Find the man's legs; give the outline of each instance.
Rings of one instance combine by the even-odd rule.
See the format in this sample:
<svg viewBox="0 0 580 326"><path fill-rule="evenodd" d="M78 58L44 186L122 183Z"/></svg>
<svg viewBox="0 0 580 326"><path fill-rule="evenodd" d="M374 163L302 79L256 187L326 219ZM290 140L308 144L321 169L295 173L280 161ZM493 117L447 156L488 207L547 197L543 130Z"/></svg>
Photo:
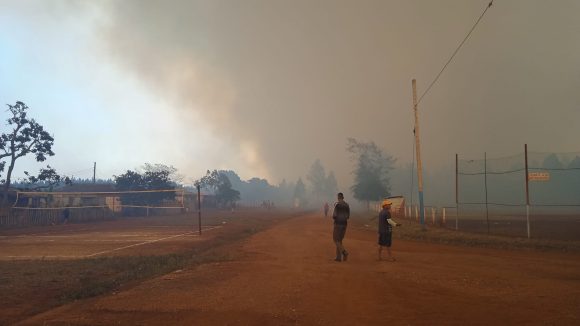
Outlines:
<svg viewBox="0 0 580 326"><path fill-rule="evenodd" d="M346 230L346 226L339 225L335 225L334 227L333 238L334 241L336 246L336 256L335 260L338 261L347 260L348 253L344 248L342 241L344 237Z"/></svg>
<svg viewBox="0 0 580 326"><path fill-rule="evenodd" d="M335 261L341 261L342 259L341 254L342 256L343 247L341 241L335 241L336 249L336 256Z"/></svg>

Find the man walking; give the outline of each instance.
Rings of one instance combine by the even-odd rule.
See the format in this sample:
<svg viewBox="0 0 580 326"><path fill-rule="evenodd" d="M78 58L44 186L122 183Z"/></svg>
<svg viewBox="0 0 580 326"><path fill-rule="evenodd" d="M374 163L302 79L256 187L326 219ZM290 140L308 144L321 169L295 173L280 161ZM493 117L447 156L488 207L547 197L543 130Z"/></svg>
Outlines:
<svg viewBox="0 0 580 326"><path fill-rule="evenodd" d="M333 234L333 240L336 246L336 256L335 261L347 261L348 253L345 249L342 243L347 227L347 222L350 216L350 209L348 203L345 202L343 193L338 193L337 197L339 201L335 204L333 212L334 227Z"/></svg>

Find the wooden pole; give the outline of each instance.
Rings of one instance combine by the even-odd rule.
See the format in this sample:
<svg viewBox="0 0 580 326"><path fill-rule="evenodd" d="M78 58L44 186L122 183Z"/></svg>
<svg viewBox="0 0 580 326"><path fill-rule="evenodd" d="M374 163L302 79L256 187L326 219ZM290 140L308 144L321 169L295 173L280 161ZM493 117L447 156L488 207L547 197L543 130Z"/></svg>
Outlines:
<svg viewBox="0 0 580 326"><path fill-rule="evenodd" d="M418 182L419 204L420 219L420 223L425 230L425 214L424 210L423 189L422 163L420 152L420 135L418 113L418 105L417 94L416 79L412 79L413 100L413 104L415 123L415 129L414 129L416 148L417 166Z"/></svg>

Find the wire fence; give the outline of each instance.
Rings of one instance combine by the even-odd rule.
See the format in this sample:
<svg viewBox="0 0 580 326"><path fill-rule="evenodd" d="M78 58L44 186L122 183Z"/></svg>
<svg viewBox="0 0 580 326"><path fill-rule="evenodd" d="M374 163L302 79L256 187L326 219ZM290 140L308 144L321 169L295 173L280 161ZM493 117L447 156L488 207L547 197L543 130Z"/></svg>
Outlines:
<svg viewBox="0 0 580 326"><path fill-rule="evenodd" d="M475 159L463 159L456 155L455 166L455 205L437 206L426 206L424 210L425 224L463 231L518 237L564 240L580 240L580 152L556 153L528 152L526 144L523 153L507 157L489 158L483 153L483 158ZM403 213L398 217L419 221L420 217L419 207L415 205L405 206Z"/></svg>
<svg viewBox="0 0 580 326"><path fill-rule="evenodd" d="M540 238L553 238L571 240L580 240L580 152L566 153L552 153L528 152L526 144L523 153L507 157L489 159L484 152L483 159L460 159L456 156L456 213L461 220L463 228L494 234L522 236Z"/></svg>
<svg viewBox="0 0 580 326"><path fill-rule="evenodd" d="M138 191L110 192L16 192L11 196L12 206L0 208L0 227L7 227L37 225L52 225L71 222L71 223L107 220L123 216L145 216L181 214L195 209L193 194L177 189L175 190Z"/></svg>

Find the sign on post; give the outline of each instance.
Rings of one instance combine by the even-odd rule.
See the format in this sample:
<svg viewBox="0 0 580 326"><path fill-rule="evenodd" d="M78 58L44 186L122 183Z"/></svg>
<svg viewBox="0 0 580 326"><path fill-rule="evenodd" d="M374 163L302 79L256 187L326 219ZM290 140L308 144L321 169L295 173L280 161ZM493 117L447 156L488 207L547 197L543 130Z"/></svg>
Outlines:
<svg viewBox="0 0 580 326"><path fill-rule="evenodd" d="M550 179L550 173L548 172L529 172L528 175L528 180L531 181L549 181Z"/></svg>

